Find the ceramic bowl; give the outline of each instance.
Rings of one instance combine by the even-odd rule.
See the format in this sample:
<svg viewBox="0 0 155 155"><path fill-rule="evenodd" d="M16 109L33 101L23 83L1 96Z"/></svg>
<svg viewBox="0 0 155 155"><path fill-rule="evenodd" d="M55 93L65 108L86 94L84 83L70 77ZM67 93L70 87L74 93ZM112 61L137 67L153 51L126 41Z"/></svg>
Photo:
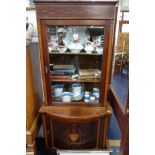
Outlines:
<svg viewBox="0 0 155 155"><path fill-rule="evenodd" d="M78 101L83 99L84 93L82 91L81 93L77 95L78 94L73 94L73 99L74 101Z"/></svg>
<svg viewBox="0 0 155 155"><path fill-rule="evenodd" d="M94 48L92 47L85 47L84 50L87 51L85 52L89 54L93 52L94 50Z"/></svg>
<svg viewBox="0 0 155 155"><path fill-rule="evenodd" d="M61 94L62 98L62 102L71 102L73 95L71 92L64 92Z"/></svg>
<svg viewBox="0 0 155 155"><path fill-rule="evenodd" d="M61 53L65 53L67 49L66 46L58 46L58 51Z"/></svg>
<svg viewBox="0 0 155 155"><path fill-rule="evenodd" d="M80 53L80 52L84 47L79 43L73 43L75 42L71 43L71 44L67 46L69 50L73 53Z"/></svg>

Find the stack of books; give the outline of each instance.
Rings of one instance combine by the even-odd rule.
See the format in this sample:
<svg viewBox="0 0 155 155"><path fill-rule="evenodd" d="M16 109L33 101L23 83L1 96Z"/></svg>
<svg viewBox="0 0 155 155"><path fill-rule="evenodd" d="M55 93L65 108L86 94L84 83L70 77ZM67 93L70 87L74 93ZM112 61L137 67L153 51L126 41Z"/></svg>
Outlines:
<svg viewBox="0 0 155 155"><path fill-rule="evenodd" d="M76 70L75 66L73 65L53 65L51 72L51 78L54 79L70 79L72 76L73 75L75 74Z"/></svg>

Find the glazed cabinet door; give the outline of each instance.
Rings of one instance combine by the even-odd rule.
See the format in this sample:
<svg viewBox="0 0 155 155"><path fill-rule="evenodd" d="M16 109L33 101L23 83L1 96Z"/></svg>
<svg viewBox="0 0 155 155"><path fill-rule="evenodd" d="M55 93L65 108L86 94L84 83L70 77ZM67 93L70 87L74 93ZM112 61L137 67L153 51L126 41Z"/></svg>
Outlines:
<svg viewBox="0 0 155 155"><path fill-rule="evenodd" d="M113 33L113 20L41 20L42 49L41 54L42 64L42 68L44 71L44 88L46 93L45 98L47 104L58 105L79 105L98 106L102 106L106 105L109 74L109 70L111 61L112 37Z"/></svg>

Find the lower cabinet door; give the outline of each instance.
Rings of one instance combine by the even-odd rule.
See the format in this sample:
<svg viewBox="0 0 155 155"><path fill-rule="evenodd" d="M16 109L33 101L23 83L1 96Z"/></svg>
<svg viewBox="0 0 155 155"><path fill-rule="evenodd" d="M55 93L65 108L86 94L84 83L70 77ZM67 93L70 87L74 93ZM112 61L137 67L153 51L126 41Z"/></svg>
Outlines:
<svg viewBox="0 0 155 155"><path fill-rule="evenodd" d="M83 149L87 148L87 149L91 148L95 148L96 147L97 139L97 131L98 133L97 129L98 125L97 121L94 121L82 123L65 123L57 121L52 121L53 128L53 132L54 146L63 149Z"/></svg>
<svg viewBox="0 0 155 155"><path fill-rule="evenodd" d="M96 150L107 149L107 132L109 121L110 115L105 113L104 109L95 107L90 109L74 107L65 108L44 106L41 110L42 114L43 127L44 131L45 141L45 146L50 149L55 150L86 150L90 149L90 150L94 149ZM100 116L100 112L102 112L101 114Z"/></svg>

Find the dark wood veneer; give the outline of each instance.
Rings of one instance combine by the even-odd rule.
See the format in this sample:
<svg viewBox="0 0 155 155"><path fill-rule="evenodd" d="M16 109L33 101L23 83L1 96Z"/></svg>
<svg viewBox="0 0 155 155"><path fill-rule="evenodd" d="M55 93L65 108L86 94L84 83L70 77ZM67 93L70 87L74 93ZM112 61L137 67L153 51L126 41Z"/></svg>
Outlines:
<svg viewBox="0 0 155 155"><path fill-rule="evenodd" d="M53 106L44 106L39 110L42 114L44 132L45 138L45 142L46 146L50 149L53 149L53 146L57 147L55 148L68 149L85 149L92 148L96 146L96 148L105 148L106 146L106 142L107 136L106 138L108 124L109 120L109 116L111 115L112 111L111 107L107 108L103 107L90 107L92 108L84 107L73 107L75 106L69 107L61 106L57 107ZM50 122L50 130L48 130L48 122ZM75 142L74 140L78 135L79 137ZM49 144L52 140L53 145L49 145ZM102 138L101 134L103 132L104 136ZM69 138L73 138L73 142L71 139Z"/></svg>
<svg viewBox="0 0 155 155"><path fill-rule="evenodd" d="M115 7L111 6L95 5L88 5L85 4L81 5L51 5L53 6L47 5L41 5L36 6L37 12L37 18L46 19L91 19L114 19L115 15Z"/></svg>
<svg viewBox="0 0 155 155"><path fill-rule="evenodd" d="M43 82L45 103L40 110L41 115L42 113L42 118L45 140L45 144L47 148L51 149L55 149L59 148L64 149L94 149L94 148L98 149L107 148L107 130L109 126L110 118L112 112L111 108L107 102L107 95L109 86L110 72L110 67L112 54L114 31L114 26L116 21L117 5L117 0L96 0L98 1L85 0L34 0L36 6L38 27L40 46L40 56L42 71L42 76ZM104 26L104 53L101 57L102 61L101 68L102 72L100 81L95 81L92 83L98 82L100 85L100 104L87 104L83 102L75 103L69 103L57 104L54 102L52 102L51 91L51 82L53 82L49 73L49 68L47 68L47 72L45 72L45 67L49 66L49 63L53 61L54 57L49 55L48 51L47 34L47 26L65 26ZM73 82L67 80L64 82ZM66 54L65 56L71 56ZM97 55L93 55L94 57Z"/></svg>

